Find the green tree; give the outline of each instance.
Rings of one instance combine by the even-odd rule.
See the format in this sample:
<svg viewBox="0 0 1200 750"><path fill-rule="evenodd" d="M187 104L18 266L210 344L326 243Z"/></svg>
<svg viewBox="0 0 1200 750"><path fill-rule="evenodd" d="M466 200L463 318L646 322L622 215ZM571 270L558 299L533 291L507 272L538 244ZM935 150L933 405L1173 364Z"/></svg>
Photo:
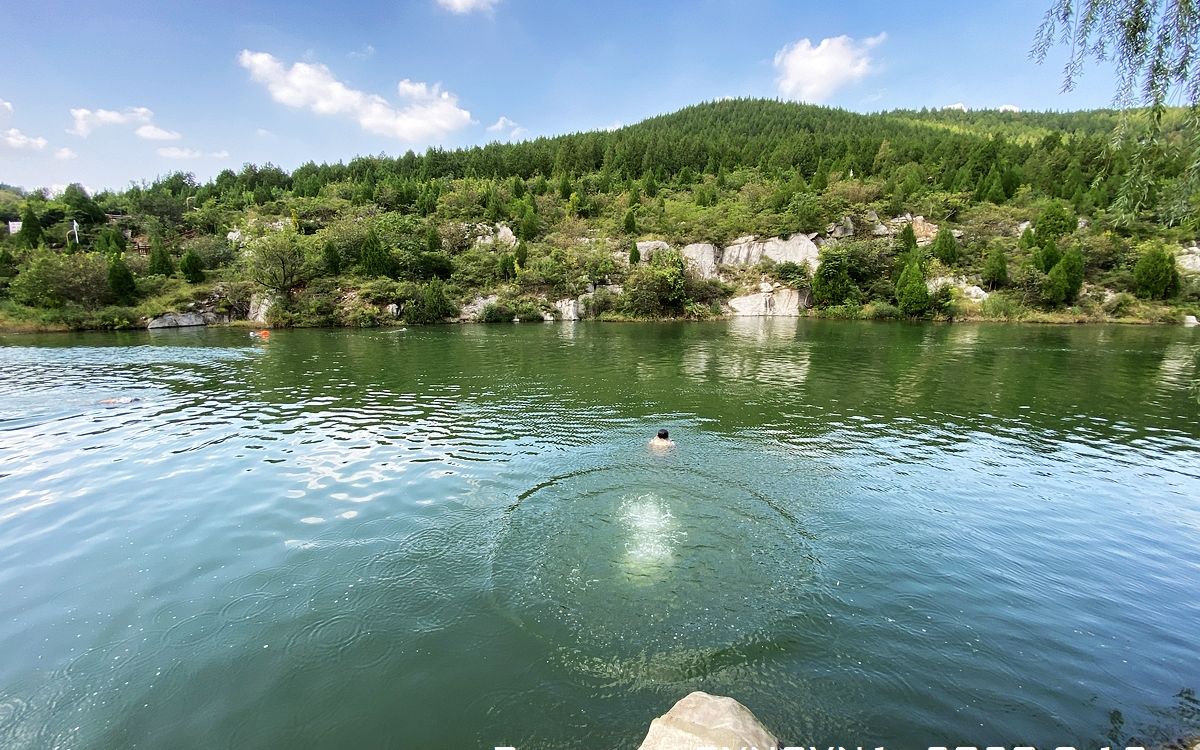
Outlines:
<svg viewBox="0 0 1200 750"><path fill-rule="evenodd" d="M305 280L305 255L298 235L290 230L270 233L250 244L247 261L248 265L247 271L250 278L266 289L285 295L289 294Z"/></svg>
<svg viewBox="0 0 1200 750"><path fill-rule="evenodd" d="M923 314L929 309L930 299L923 272L919 260L911 259L904 268L896 284L895 294L899 308L905 315L914 316Z"/></svg>
<svg viewBox="0 0 1200 750"><path fill-rule="evenodd" d="M950 229L943 225L939 230L933 243L931 249L933 256L948 266L952 266L958 263L959 257L959 249L957 241Z"/></svg>
<svg viewBox="0 0 1200 750"><path fill-rule="evenodd" d="M636 242L633 242L629 253L629 264L631 267L636 266L640 263L641 259L640 251Z"/></svg>
<svg viewBox="0 0 1200 750"><path fill-rule="evenodd" d="M1052 268L1059 262L1062 256L1055 239L1051 237L1042 241L1042 246L1035 250L1031 257L1034 264L1038 269L1044 273L1049 273Z"/></svg>
<svg viewBox="0 0 1200 750"><path fill-rule="evenodd" d="M515 248L515 255L514 259L517 267L523 269L527 267L528 261L528 247L523 241L519 241Z"/></svg>
<svg viewBox="0 0 1200 750"><path fill-rule="evenodd" d="M624 229L625 233L632 235L637 233L637 228L635 214L634 210L632 208L626 211L624 219Z"/></svg>
<svg viewBox="0 0 1200 750"><path fill-rule="evenodd" d="M1050 201L1040 212L1035 223L1037 241L1043 245L1052 240L1056 240L1075 231L1077 222L1073 215L1069 212L1064 204L1058 201Z"/></svg>
<svg viewBox="0 0 1200 750"><path fill-rule="evenodd" d="M1178 292L1180 279L1174 255L1160 242L1152 241L1147 243L1142 243L1140 256L1134 267L1134 278L1138 295L1150 299L1168 299Z"/></svg>
<svg viewBox="0 0 1200 750"><path fill-rule="evenodd" d="M368 277L394 277L397 271L395 259L391 251L382 244L376 232L372 229L367 234L361 247L359 265L362 274Z"/></svg>
<svg viewBox="0 0 1200 750"><path fill-rule="evenodd" d="M897 238L897 255L906 257L916 252L918 247L916 237L911 223L906 223L900 232Z"/></svg>
<svg viewBox="0 0 1200 750"><path fill-rule="evenodd" d="M152 275L172 276L174 273L174 266L169 253L161 240L155 237L151 243L151 249L148 267L148 273Z"/></svg>
<svg viewBox="0 0 1200 750"><path fill-rule="evenodd" d="M105 220L105 215L103 210L79 183L72 183L64 191L60 199L68 208L67 216L82 225L87 226L99 224Z"/></svg>
<svg viewBox="0 0 1200 750"><path fill-rule="evenodd" d="M1064 302L1070 303L1075 301L1082 287L1084 279L1085 262L1081 251L1076 247L1071 247L1061 258L1051 270L1052 275L1057 267L1061 271L1065 284Z"/></svg>
<svg viewBox="0 0 1200 750"><path fill-rule="evenodd" d="M435 323L458 314L459 310L450 300L446 292L444 283L441 279L433 278L423 285L415 298L406 304L403 311L404 318L407 322L418 324Z"/></svg>
<svg viewBox="0 0 1200 750"><path fill-rule="evenodd" d="M443 248L443 243L440 235L436 227L432 224L427 228L426 235L426 249L430 252L440 252Z"/></svg>
<svg viewBox="0 0 1200 750"><path fill-rule="evenodd" d="M570 177L564 172L560 177L558 189L559 195L562 200L567 201L574 191Z"/></svg>
<svg viewBox="0 0 1200 750"><path fill-rule="evenodd" d="M73 255L65 255L42 247L32 252L23 268L12 282L10 288L11 295L16 301L33 306L56 308L72 303L91 308L111 301L108 279L109 260L99 253L80 253Z"/></svg>
<svg viewBox="0 0 1200 750"><path fill-rule="evenodd" d="M1064 303L1067 299L1069 288L1069 281L1066 270L1060 262L1053 267L1050 272L1042 278L1041 289L1042 303L1048 307L1055 307Z"/></svg>
<svg viewBox="0 0 1200 750"><path fill-rule="evenodd" d="M981 275L984 282L990 290L995 290L1006 286L1009 281L1006 253L1000 245L996 244L990 248Z"/></svg>
<svg viewBox="0 0 1200 750"><path fill-rule="evenodd" d="M648 197L653 198L657 196L658 192L658 183L653 172L649 172L643 179L642 191Z"/></svg>
<svg viewBox="0 0 1200 750"><path fill-rule="evenodd" d="M198 254L193 250L189 249L184 254L180 263L180 271L184 278L190 283L199 283L205 279L205 274L203 268L203 264Z"/></svg>
<svg viewBox="0 0 1200 750"><path fill-rule="evenodd" d="M1022 250L1032 250L1038 246L1038 242L1033 230L1032 227L1026 227L1020 237L1018 245Z"/></svg>
<svg viewBox="0 0 1200 750"><path fill-rule="evenodd" d="M322 254L322 267L326 275L334 277L338 276L341 271L341 257L340 253L335 245L331 240L327 240L323 245Z"/></svg>
<svg viewBox="0 0 1200 750"><path fill-rule="evenodd" d="M14 238L19 246L31 249L37 248L43 242L43 229L37 214L31 205L27 205L21 214L22 227L16 234Z"/></svg>
<svg viewBox="0 0 1200 750"><path fill-rule="evenodd" d="M122 257L118 255L111 258L109 262L107 274L107 282L111 298L118 304L131 304L136 296L136 283L130 270Z"/></svg>
<svg viewBox="0 0 1200 750"><path fill-rule="evenodd" d="M827 245L820 250L820 262L812 280L812 289L814 304L821 306L840 305L850 302L857 302L860 290L851 277L848 256L835 246Z"/></svg>

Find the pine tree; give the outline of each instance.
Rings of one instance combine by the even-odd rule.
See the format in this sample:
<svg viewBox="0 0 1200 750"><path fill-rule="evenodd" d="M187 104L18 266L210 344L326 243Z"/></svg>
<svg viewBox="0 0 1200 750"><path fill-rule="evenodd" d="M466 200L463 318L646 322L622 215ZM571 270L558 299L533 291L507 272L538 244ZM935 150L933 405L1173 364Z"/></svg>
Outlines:
<svg viewBox="0 0 1200 750"><path fill-rule="evenodd" d="M337 248L332 241L327 241L324 245L322 251L322 263L323 269L326 275L335 277L339 275L341 271L341 256Z"/></svg>
<svg viewBox="0 0 1200 750"><path fill-rule="evenodd" d="M436 252L441 251L443 247L441 238L436 227L431 224L427 229L426 236L426 249L430 252Z"/></svg>
<svg viewBox="0 0 1200 750"><path fill-rule="evenodd" d="M1065 294L1064 301L1069 303L1075 301L1082 287L1084 278L1085 262L1081 252L1077 247L1073 247L1062 255L1061 259L1057 262L1055 268L1060 268L1065 281Z"/></svg>
<svg viewBox="0 0 1200 750"><path fill-rule="evenodd" d="M20 246L32 249L36 249L43 240L43 230L37 214L31 206L27 205L21 215L22 227L14 237Z"/></svg>
<svg viewBox="0 0 1200 750"><path fill-rule="evenodd" d="M899 308L905 315L914 316L923 314L928 310L930 301L923 272L919 260L913 259L908 262L896 283L895 292Z"/></svg>
<svg viewBox="0 0 1200 750"><path fill-rule="evenodd" d="M574 190L569 176L565 173L562 173L559 183L558 190L561 200L568 201L571 195Z"/></svg>
<svg viewBox="0 0 1200 750"><path fill-rule="evenodd" d="M898 236L898 242L896 251L898 255L907 257L916 253L917 249L917 240L911 222L904 225Z"/></svg>
<svg viewBox="0 0 1200 750"><path fill-rule="evenodd" d="M624 218L624 230L626 233L631 235L636 234L637 230L635 213L633 209L628 209Z"/></svg>
<svg viewBox="0 0 1200 750"><path fill-rule="evenodd" d="M1175 295L1178 291L1180 280L1174 257L1160 242L1153 242L1146 248L1134 267L1134 277L1138 295L1150 299L1167 299Z"/></svg>
<svg viewBox="0 0 1200 750"><path fill-rule="evenodd" d="M1035 266L1044 273L1048 274L1053 267L1058 264L1062 256L1055 239L1052 237L1044 240L1042 246L1034 251L1032 258Z"/></svg>
<svg viewBox="0 0 1200 750"><path fill-rule="evenodd" d="M629 255L629 266L635 266L639 264L641 260L640 252L635 241L634 243L633 241Z"/></svg>
<svg viewBox="0 0 1200 750"><path fill-rule="evenodd" d="M653 198L657 196L658 190L658 184L653 172L648 172L643 180L642 189L646 196Z"/></svg>
<svg viewBox="0 0 1200 750"><path fill-rule="evenodd" d="M174 273L174 266L170 256L166 248L159 238L153 239L148 267L148 273L153 275L172 276Z"/></svg>
<svg viewBox="0 0 1200 750"><path fill-rule="evenodd" d="M107 280L110 293L117 304L130 304L136 296L136 283L130 270L121 256L115 256L110 261L107 276Z"/></svg>
<svg viewBox="0 0 1200 750"><path fill-rule="evenodd" d="M943 263L949 266L957 264L959 259L959 249L957 241L948 227L944 226L939 229L931 249L933 256L937 258Z"/></svg>
<svg viewBox="0 0 1200 750"><path fill-rule="evenodd" d="M999 174L993 171L993 176L990 180L982 200L990 202L997 205L1001 205L1007 200Z"/></svg>
<svg viewBox="0 0 1200 750"><path fill-rule="evenodd" d="M1009 280L1006 255L1003 248L998 245L993 245L990 249L981 275L985 284L992 290L1006 286Z"/></svg>
<svg viewBox="0 0 1200 750"><path fill-rule="evenodd" d="M527 267L528 255L528 246L522 241L517 243L515 250L515 261L517 268L523 269Z"/></svg>
<svg viewBox="0 0 1200 750"><path fill-rule="evenodd" d="M1038 246L1037 239L1032 228L1033 227L1026 227L1019 240L1019 247L1024 250L1031 250Z"/></svg>
<svg viewBox="0 0 1200 750"><path fill-rule="evenodd" d="M184 278L190 283L197 283L205 280L205 274L203 268L203 264L198 254L190 248L184 255L180 263L180 271Z"/></svg>
<svg viewBox="0 0 1200 750"><path fill-rule="evenodd" d="M369 277L392 276L396 273L396 264L392 253L384 247L374 230L369 230L360 252L360 266L363 274Z"/></svg>

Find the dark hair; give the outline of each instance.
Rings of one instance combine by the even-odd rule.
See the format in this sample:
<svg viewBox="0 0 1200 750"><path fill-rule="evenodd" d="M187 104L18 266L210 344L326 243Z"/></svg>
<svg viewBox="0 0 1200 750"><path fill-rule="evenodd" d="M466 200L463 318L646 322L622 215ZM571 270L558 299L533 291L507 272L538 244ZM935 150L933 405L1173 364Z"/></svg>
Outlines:
<svg viewBox="0 0 1200 750"><path fill-rule="evenodd" d="M664 429L659 429L657 435L658 439L668 439L669 435L668 430Z"/></svg>

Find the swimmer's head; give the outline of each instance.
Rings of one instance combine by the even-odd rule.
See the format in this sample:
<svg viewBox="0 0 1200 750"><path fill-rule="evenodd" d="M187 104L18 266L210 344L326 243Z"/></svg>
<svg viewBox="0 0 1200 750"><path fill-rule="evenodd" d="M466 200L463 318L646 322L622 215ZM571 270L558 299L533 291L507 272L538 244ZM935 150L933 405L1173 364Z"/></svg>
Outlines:
<svg viewBox="0 0 1200 750"><path fill-rule="evenodd" d="M665 440L669 439L669 434L668 430L664 429L659 429L656 436L660 439Z"/></svg>

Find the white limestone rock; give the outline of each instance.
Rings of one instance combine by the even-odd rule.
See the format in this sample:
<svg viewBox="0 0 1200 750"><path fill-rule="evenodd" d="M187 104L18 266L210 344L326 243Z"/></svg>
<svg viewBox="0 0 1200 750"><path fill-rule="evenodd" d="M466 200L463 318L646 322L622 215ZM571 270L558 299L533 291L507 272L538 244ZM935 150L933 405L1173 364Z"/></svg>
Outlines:
<svg viewBox="0 0 1200 750"><path fill-rule="evenodd" d="M1200 248L1194 246L1182 250L1176 259L1179 272L1183 274L1191 274L1200 273Z"/></svg>
<svg viewBox="0 0 1200 750"><path fill-rule="evenodd" d="M983 302L990 296L987 291L976 285L969 285L963 288L963 293L966 298L975 302Z"/></svg>
<svg viewBox="0 0 1200 750"><path fill-rule="evenodd" d="M668 243L660 240L650 240L636 243L640 259L643 263L648 261L658 252L667 251L672 248Z"/></svg>
<svg viewBox="0 0 1200 750"><path fill-rule="evenodd" d="M559 319L567 321L575 321L580 319L580 303L578 299L565 298L555 302L554 305L559 314Z"/></svg>
<svg viewBox="0 0 1200 750"><path fill-rule="evenodd" d="M773 237L761 242L755 240L753 236L740 238L733 244L723 249L718 262L720 266L755 265L767 258L777 263L790 262L799 264L806 263L813 271L817 267L819 250L806 233L795 233L786 238Z"/></svg>
<svg viewBox="0 0 1200 750"><path fill-rule="evenodd" d="M780 288L775 290L734 297L727 302L733 317L795 317L799 316L802 304L801 295L797 290L786 288Z"/></svg>
<svg viewBox="0 0 1200 750"><path fill-rule="evenodd" d="M268 293L254 293L251 297L248 318L250 321L263 324L267 323L267 316L271 308L275 303L275 296Z"/></svg>
<svg viewBox="0 0 1200 750"><path fill-rule="evenodd" d="M696 274L705 279L717 278L720 255L718 249L710 243L694 243L686 246L682 249L682 254L687 264Z"/></svg>
<svg viewBox="0 0 1200 750"><path fill-rule="evenodd" d="M973 283L965 276L941 276L931 278L926 281L927 291L932 294L942 287L951 287L959 290L963 297L975 302L981 302L987 299L990 294L979 286Z"/></svg>
<svg viewBox="0 0 1200 750"><path fill-rule="evenodd" d="M478 296L461 308L458 318L459 322L479 322L483 310L487 305L495 303L498 299L498 295L491 295L486 297Z"/></svg>
<svg viewBox="0 0 1200 750"><path fill-rule="evenodd" d="M1184 316L1183 325L1187 327L1192 327L1197 326L1200 322L1198 322L1197 317L1193 315Z"/></svg>
<svg viewBox="0 0 1200 750"><path fill-rule="evenodd" d="M185 313L169 313L152 319L148 322L147 329L153 329L204 326L217 320L217 316L210 313L206 314L193 312Z"/></svg>
<svg viewBox="0 0 1200 750"><path fill-rule="evenodd" d="M638 750L697 750L701 748L776 748L779 744L777 738L744 706L732 698L696 691L681 699L665 714L653 720L646 736Z"/></svg>

